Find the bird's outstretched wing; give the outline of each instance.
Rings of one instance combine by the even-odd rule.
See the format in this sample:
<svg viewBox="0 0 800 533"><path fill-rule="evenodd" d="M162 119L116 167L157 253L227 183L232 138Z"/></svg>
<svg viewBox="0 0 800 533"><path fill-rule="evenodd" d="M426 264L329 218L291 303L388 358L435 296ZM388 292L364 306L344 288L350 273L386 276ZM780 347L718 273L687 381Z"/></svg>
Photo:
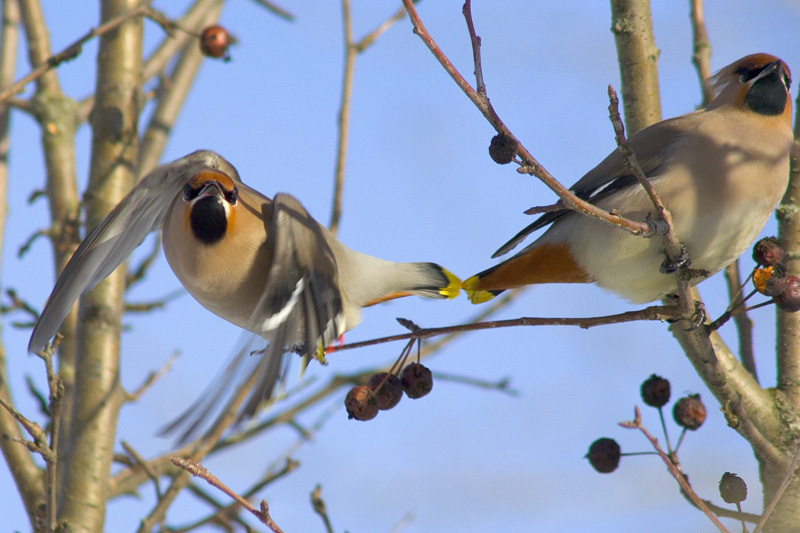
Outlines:
<svg viewBox="0 0 800 533"><path fill-rule="evenodd" d="M120 265L143 240L149 232L158 229L173 200L190 177L203 168L219 169L238 179L236 171L224 158L212 151L199 150L171 163L159 167L143 178L134 188L87 236L80 245L57 280L53 290L43 310L34 327L27 351L34 353L40 351L55 334L69 311L80 296L91 289Z"/></svg>
<svg viewBox="0 0 800 533"><path fill-rule="evenodd" d="M269 222L267 244L270 251L271 262L267 285L251 319L251 330L271 341L258 369L259 378L241 413L243 417L252 416L260 404L269 397L279 373L281 355L287 350L296 351L308 359L337 340L345 331L344 295L339 284L338 266L324 229L311 217L298 200L287 194L278 194L273 198L271 218L265 213L264 220Z"/></svg>

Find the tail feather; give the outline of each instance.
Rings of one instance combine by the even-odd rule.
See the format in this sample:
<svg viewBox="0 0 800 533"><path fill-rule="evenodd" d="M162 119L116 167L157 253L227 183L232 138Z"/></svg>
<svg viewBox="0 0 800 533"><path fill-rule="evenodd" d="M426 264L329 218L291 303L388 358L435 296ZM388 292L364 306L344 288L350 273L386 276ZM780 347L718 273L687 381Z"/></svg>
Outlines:
<svg viewBox="0 0 800 533"><path fill-rule="evenodd" d="M543 243L528 248L511 258L487 269L465 280L462 286L471 302L477 304L490 300L505 290L533 284L550 283L590 283L594 279L576 263L567 246L560 244Z"/></svg>
<svg viewBox="0 0 800 533"><path fill-rule="evenodd" d="M411 263L417 272L414 283L406 289L408 293L423 297L437 299L451 299L457 297L462 286L461 280L449 271L437 264L433 263Z"/></svg>
<svg viewBox="0 0 800 533"><path fill-rule="evenodd" d="M476 304L484 303L492 299L503 292L506 289L492 290L485 290L477 288L480 282L480 274L469 278L463 282L462 287L466 293L468 298L471 303Z"/></svg>

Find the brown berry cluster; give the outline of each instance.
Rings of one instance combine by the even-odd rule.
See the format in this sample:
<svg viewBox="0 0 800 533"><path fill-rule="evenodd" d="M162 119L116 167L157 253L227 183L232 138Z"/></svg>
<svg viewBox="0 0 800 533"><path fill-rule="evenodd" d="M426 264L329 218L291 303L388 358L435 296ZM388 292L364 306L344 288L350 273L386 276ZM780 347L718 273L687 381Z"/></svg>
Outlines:
<svg viewBox="0 0 800 533"><path fill-rule="evenodd" d="M349 418L364 421L374 418L380 410L389 410L398 404L404 392L410 399L420 398L426 395L432 390L433 384L432 373L428 368L419 363L411 363L402 369L399 376L384 372L373 374L365 385L355 386L348 393L345 399L345 407Z"/></svg>
<svg viewBox="0 0 800 533"><path fill-rule="evenodd" d="M602 438L593 442L586 457L594 469L601 473L611 473L618 467L622 453L619 444L611 438ZM677 400L673 408L673 417L676 423L685 430L697 430L706 419L706 410L698 394L686 396ZM671 394L671 386L668 380L657 375L653 374L643 382L640 389L641 397L646 405L656 408L660 410L669 402Z"/></svg>
<svg viewBox="0 0 800 533"><path fill-rule="evenodd" d="M753 247L753 259L758 265L753 274L753 280L756 290L765 295L773 298L776 305L785 312L794 312L800 310L800 278L793 275L787 275L786 270L781 262L784 256L784 251L776 238L772 237L766 237L758 241Z"/></svg>

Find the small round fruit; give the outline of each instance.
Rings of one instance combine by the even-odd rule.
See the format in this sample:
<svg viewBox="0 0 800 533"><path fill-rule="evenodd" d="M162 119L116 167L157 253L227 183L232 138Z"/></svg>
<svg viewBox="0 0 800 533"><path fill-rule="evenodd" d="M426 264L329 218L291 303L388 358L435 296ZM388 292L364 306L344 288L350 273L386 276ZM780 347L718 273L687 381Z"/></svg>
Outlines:
<svg viewBox="0 0 800 533"><path fill-rule="evenodd" d="M378 407L376 399L371 389L368 386L362 385L353 387L348 393L345 399L345 406L349 419L354 419L366 421L371 419L378 415Z"/></svg>
<svg viewBox="0 0 800 533"><path fill-rule="evenodd" d="M695 394L684 397L678 400L673 407L673 416L676 423L680 426L690 430L696 430L702 425L706 417L706 409L700 399L700 394Z"/></svg>
<svg viewBox="0 0 800 533"><path fill-rule="evenodd" d="M600 438L592 443L586 456L593 468L600 473L610 473L616 470L619 464L621 455L621 449L619 445L615 440L608 438Z"/></svg>
<svg viewBox="0 0 800 533"><path fill-rule="evenodd" d="M490 140L489 153L493 161L501 165L510 163L517 151L517 142L510 136L503 134L497 134Z"/></svg>
<svg viewBox="0 0 800 533"><path fill-rule="evenodd" d="M377 404L379 410L387 410L393 408L401 400L403 393L403 388L399 378L393 374L383 372L372 374L367 385L373 392L376 398Z"/></svg>
<svg viewBox="0 0 800 533"><path fill-rule="evenodd" d="M669 400L671 392L670 384L668 380L659 376L653 374L641 384L641 395L645 404L652 407L659 408L665 405Z"/></svg>
<svg viewBox="0 0 800 533"><path fill-rule="evenodd" d="M433 380L431 371L423 365L418 363L411 363L404 368L401 373L400 380L404 391L409 398L414 399L420 398L428 394L432 390L433 384Z"/></svg>
<svg viewBox="0 0 800 533"><path fill-rule="evenodd" d="M200 37L200 48L204 55L215 58L225 57L232 40L231 36L226 29L218 25L212 25L203 30Z"/></svg>
<svg viewBox="0 0 800 533"><path fill-rule="evenodd" d="M725 472L722 477L719 484L719 489L722 499L727 503L739 503L745 500L747 496L747 487L745 481L735 474L733 473Z"/></svg>
<svg viewBox="0 0 800 533"><path fill-rule="evenodd" d="M795 312L800 310L800 278L791 275L786 277L787 284L785 289L779 294L774 297L775 303L781 310L788 312Z"/></svg>
<svg viewBox="0 0 800 533"><path fill-rule="evenodd" d="M775 237L765 237L756 242L753 249L753 259L757 264L765 266L772 266L780 262L784 255L784 251L778 241Z"/></svg>
<svg viewBox="0 0 800 533"><path fill-rule="evenodd" d="M785 291L788 285L788 278L786 275L785 268L779 264L775 265L756 269L753 274L753 280L755 288L761 293L767 296L773 297Z"/></svg>

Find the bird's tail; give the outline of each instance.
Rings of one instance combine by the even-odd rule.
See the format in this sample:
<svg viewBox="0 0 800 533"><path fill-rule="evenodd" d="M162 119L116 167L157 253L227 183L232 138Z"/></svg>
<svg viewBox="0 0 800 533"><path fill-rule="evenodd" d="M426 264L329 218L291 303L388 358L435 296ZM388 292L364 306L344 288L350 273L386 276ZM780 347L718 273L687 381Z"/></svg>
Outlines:
<svg viewBox="0 0 800 533"><path fill-rule="evenodd" d="M459 294L462 284L461 280L446 269L435 263L425 262L427 263L411 263L418 271L418 276L414 285L416 286L409 287L409 292L416 295L428 298L443 299L450 299L455 298Z"/></svg>
<svg viewBox="0 0 800 533"><path fill-rule="evenodd" d="M472 276L463 282L462 287L466 293L468 298L471 303L476 304L487 302L503 292L506 289L492 290L485 290L478 288L481 280L481 274Z"/></svg>
<svg viewBox="0 0 800 533"><path fill-rule="evenodd" d="M362 279L363 291L359 291L365 298L359 302L357 297L355 301L361 307L366 307L397 298L413 295L435 299L451 299L457 297L462 286L461 280L449 271L437 264L428 262L412 263L396 263L379 260L385 274L375 286L369 287L371 279Z"/></svg>
<svg viewBox="0 0 800 533"><path fill-rule="evenodd" d="M544 242L527 248L510 259L489 268L465 280L462 286L471 302L476 304L486 302L506 290L534 284L551 283L588 283L593 281L592 277L588 274L575 262L567 246Z"/></svg>

